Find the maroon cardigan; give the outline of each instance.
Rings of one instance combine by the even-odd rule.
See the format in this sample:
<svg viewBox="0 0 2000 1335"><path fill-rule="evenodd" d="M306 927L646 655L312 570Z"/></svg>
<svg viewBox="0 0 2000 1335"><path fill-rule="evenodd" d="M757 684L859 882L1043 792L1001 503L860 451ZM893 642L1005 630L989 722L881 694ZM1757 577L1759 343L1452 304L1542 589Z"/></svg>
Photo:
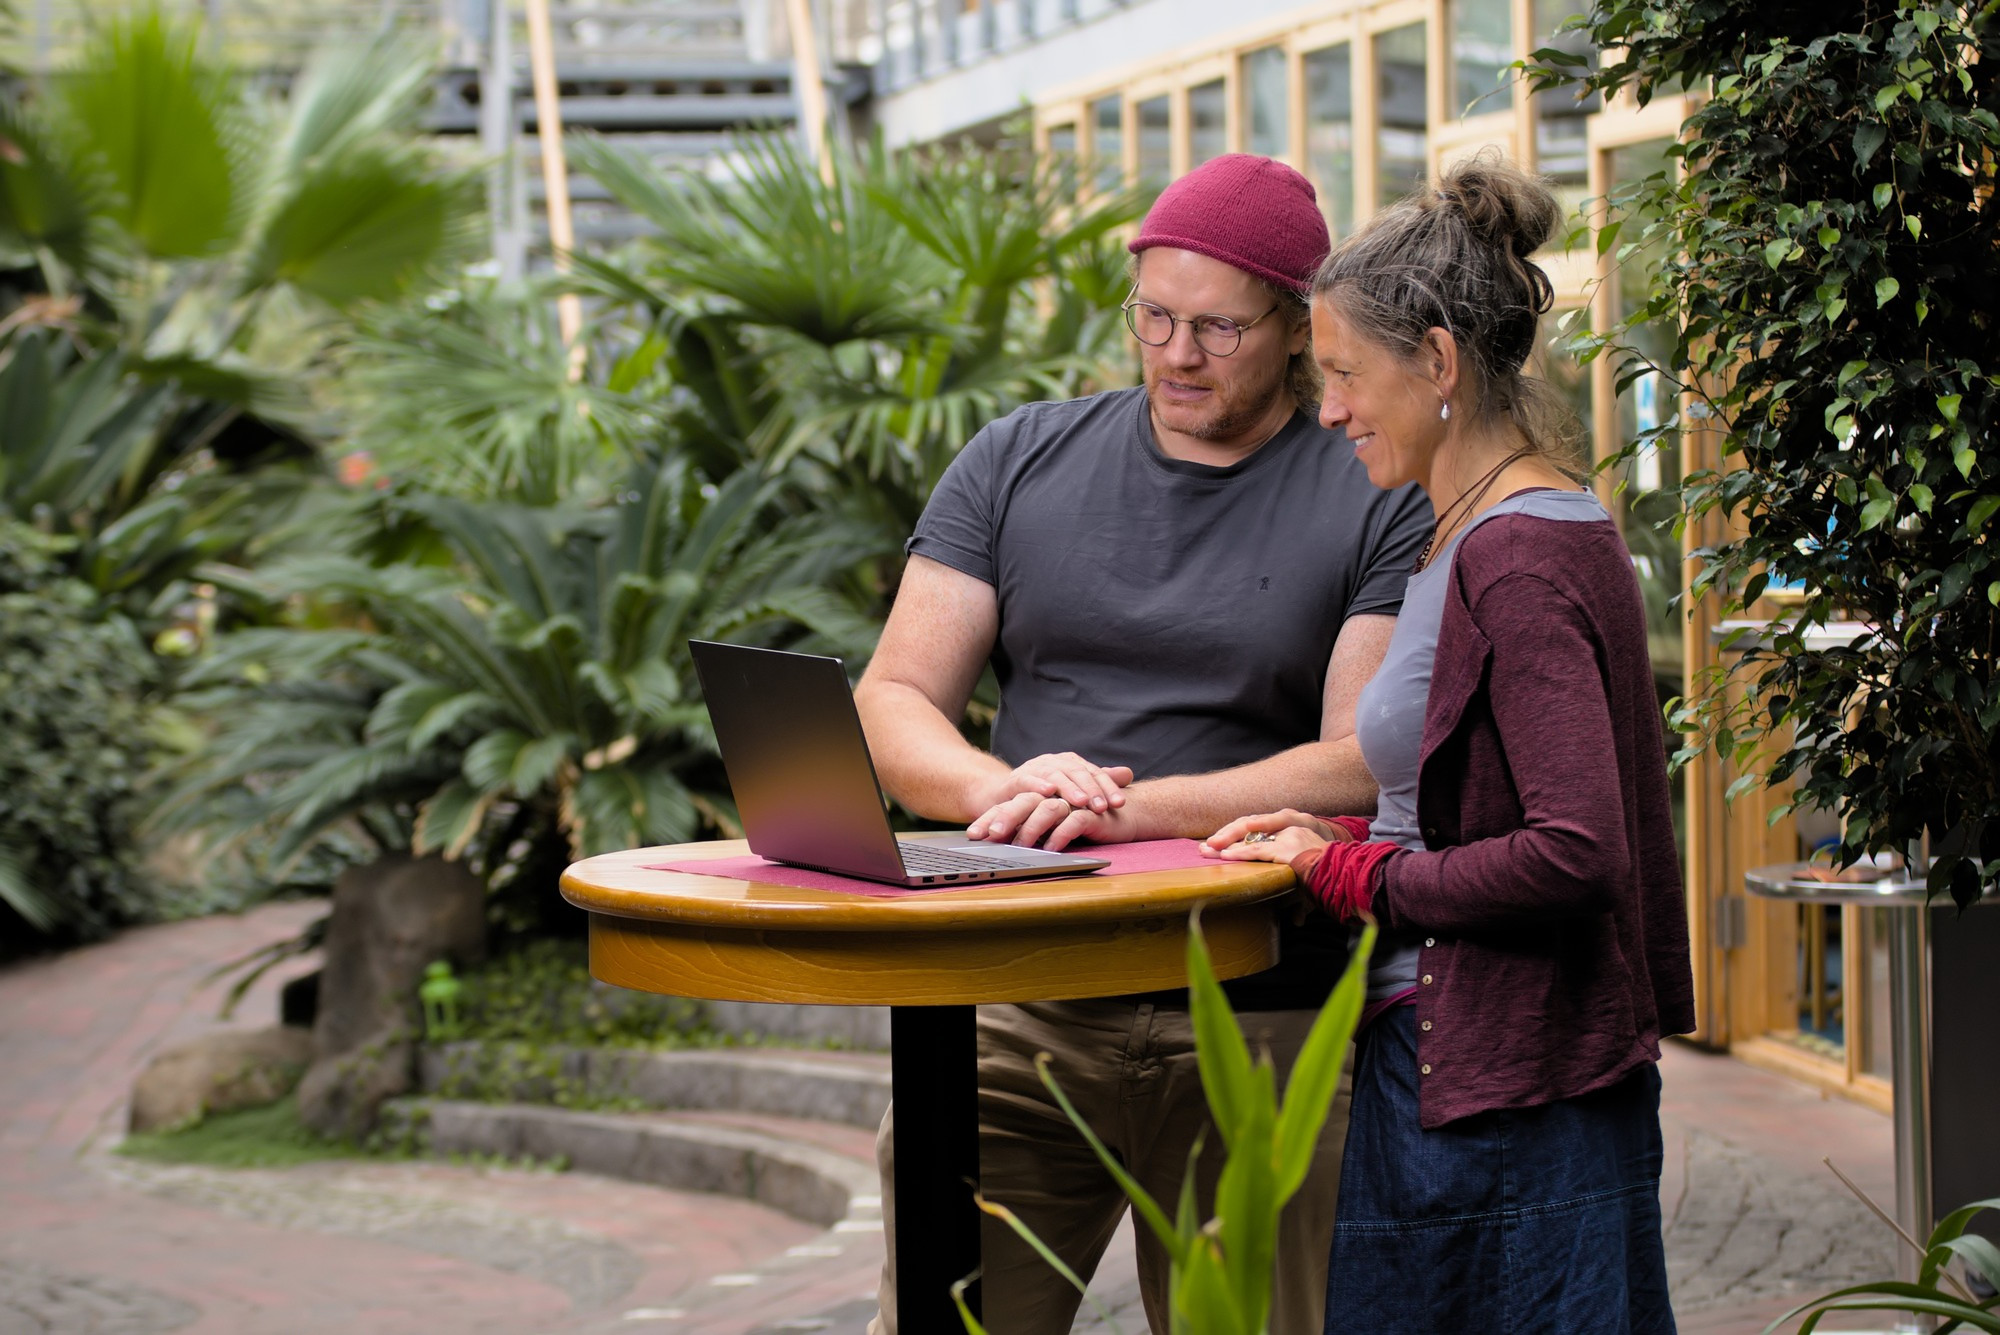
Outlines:
<svg viewBox="0 0 2000 1335"><path fill-rule="evenodd" d="M1479 525L1459 545L1442 619L1420 753L1417 813L1427 852L1401 852L1381 864L1373 908L1384 926L1423 934L1416 996L1421 1124L1428 1130L1481 1111L1537 1105L1603 1088L1659 1056L1661 1036L1693 1029L1692 981L1685 901L1671 816L1660 710L1651 674L1641 597L1626 547L1613 524L1507 515Z"/></svg>

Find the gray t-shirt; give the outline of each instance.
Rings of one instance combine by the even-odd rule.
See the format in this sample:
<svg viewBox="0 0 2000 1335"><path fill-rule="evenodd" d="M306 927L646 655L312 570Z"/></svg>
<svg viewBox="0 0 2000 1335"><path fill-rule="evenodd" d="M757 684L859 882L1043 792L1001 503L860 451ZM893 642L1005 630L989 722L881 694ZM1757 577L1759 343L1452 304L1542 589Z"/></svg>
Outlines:
<svg viewBox="0 0 2000 1335"><path fill-rule="evenodd" d="M1371 838L1416 851L1425 850L1417 809L1420 752L1436 649L1452 566L1464 537L1486 521L1508 514L1584 522L1607 519L1606 511L1592 492L1536 489L1507 496L1460 529L1423 570L1409 577L1402 608L1381 667L1358 696L1356 734L1364 759L1379 785L1377 814L1371 824ZM1382 1001L1415 988L1420 934L1388 932L1380 937L1370 964L1367 1000Z"/></svg>
<svg viewBox="0 0 2000 1335"><path fill-rule="evenodd" d="M1215 467L1167 457L1154 444L1143 388L1030 405L983 429L945 472L907 548L993 585L1001 618L993 660L1002 700L993 731L993 752L1013 765L1045 752L1072 750L1100 764L1129 764L1139 778L1204 773L1260 760L1320 737L1326 671L1335 639L1350 615L1397 613L1404 584L1430 522L1429 507L1414 487L1386 493L1373 488L1342 433L1324 430L1302 411L1256 453L1232 466ZM1239 1008L1317 1006L1345 963L1345 933L1319 924L1286 933L1280 967L1229 988Z"/></svg>

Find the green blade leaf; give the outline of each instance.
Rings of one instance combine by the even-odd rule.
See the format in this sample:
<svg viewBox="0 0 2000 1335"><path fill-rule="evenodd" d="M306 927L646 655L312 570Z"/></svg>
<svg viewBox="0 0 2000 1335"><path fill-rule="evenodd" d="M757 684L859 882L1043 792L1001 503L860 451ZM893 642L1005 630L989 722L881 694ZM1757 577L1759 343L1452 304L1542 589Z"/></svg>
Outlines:
<svg viewBox="0 0 2000 1335"><path fill-rule="evenodd" d="M199 257L218 250L238 234L249 203L249 136L232 79L200 57L195 27L172 20L157 6L109 19L87 43L75 71L57 86L64 122L76 136L79 157L100 177L106 189L108 213L144 252L157 258Z"/></svg>
<svg viewBox="0 0 2000 1335"><path fill-rule="evenodd" d="M1187 954L1191 1018L1203 1086L1217 1128L1230 1148L1234 1149L1237 1129L1246 1116L1251 1090L1251 1058L1242 1031L1216 979L1199 926L1199 906L1191 914Z"/></svg>

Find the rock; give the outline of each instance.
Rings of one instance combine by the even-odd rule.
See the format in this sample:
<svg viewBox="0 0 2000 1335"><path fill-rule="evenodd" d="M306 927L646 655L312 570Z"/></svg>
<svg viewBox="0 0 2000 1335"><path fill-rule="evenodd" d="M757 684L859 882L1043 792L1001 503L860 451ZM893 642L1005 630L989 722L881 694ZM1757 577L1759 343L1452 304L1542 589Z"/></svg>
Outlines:
<svg viewBox="0 0 2000 1335"><path fill-rule="evenodd" d="M334 888L313 1026L314 1062L298 1089L301 1118L321 1135L355 1137L371 1129L381 1100L409 1091L413 1083L412 1057L419 1024L417 988L429 963L443 958L460 970L483 961L485 953L485 889L481 880L459 864L432 857L418 859L398 854L343 871Z"/></svg>
<svg viewBox="0 0 2000 1335"><path fill-rule="evenodd" d="M298 1085L298 1101L302 1120L323 1136L356 1141L373 1129L382 1102L409 1093L414 1084L415 1045L412 1028L399 1024L346 1052L316 1061Z"/></svg>
<svg viewBox="0 0 2000 1335"><path fill-rule="evenodd" d="M313 1056L312 1034L302 1028L283 1026L257 1031L230 1031L211 1034L158 1054L134 1082L128 1126L132 1132L148 1132L192 1124L208 1114L264 1105L283 1097L297 1085Z"/></svg>

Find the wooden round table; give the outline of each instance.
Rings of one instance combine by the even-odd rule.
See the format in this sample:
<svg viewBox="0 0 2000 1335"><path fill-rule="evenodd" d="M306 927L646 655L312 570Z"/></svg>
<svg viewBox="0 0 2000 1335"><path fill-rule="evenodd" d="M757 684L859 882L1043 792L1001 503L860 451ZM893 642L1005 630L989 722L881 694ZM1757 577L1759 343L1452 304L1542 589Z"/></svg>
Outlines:
<svg viewBox="0 0 2000 1335"><path fill-rule="evenodd" d="M701 999L891 1007L892 1095L897 1108L895 1226L899 1328L907 1335L937 1335L960 1328L948 1289L979 1266L977 1087L973 1009L976 1004L1113 996L1185 986L1188 915L1197 906L1216 974L1225 979L1262 971L1278 961L1276 903L1295 883L1283 864L1217 862L1189 869L982 884L965 888L870 896L647 868L647 864L745 856L744 841L723 841L609 853L574 864L561 877L564 897L589 914L591 971L598 980L623 987Z"/></svg>

